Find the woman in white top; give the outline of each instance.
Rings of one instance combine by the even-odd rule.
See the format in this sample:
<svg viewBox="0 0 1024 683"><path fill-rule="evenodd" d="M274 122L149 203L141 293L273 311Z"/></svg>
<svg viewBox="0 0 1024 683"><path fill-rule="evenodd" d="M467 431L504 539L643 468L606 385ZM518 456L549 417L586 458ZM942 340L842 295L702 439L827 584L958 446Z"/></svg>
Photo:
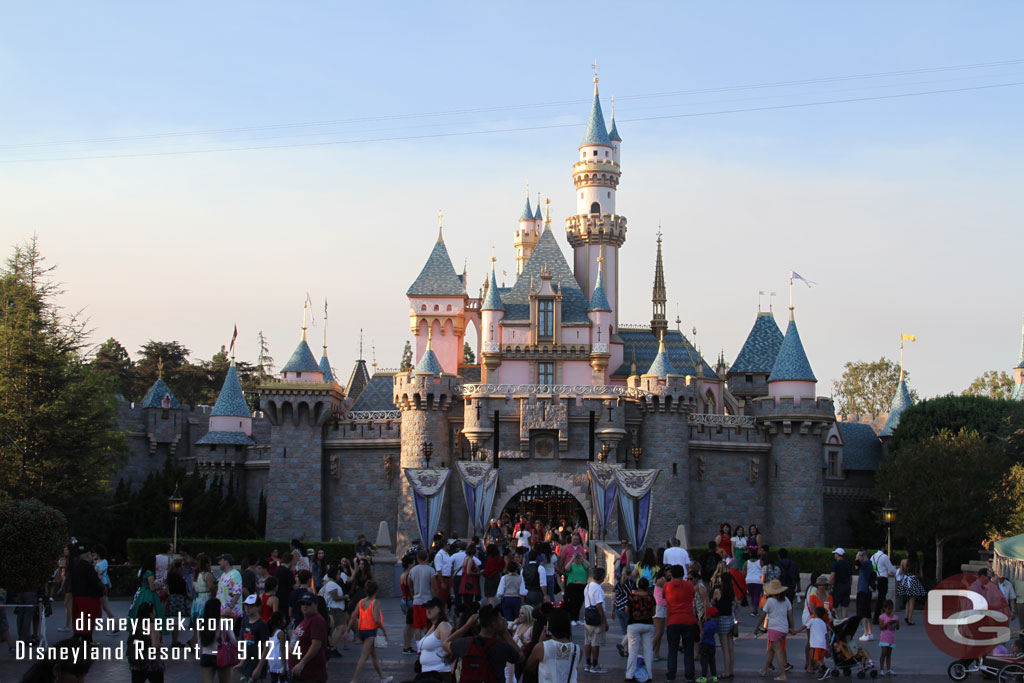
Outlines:
<svg viewBox="0 0 1024 683"><path fill-rule="evenodd" d="M578 644L572 643L570 619L568 612L561 608L551 611L537 646L534 647L526 664L526 671L538 671L538 683L577 683L578 672L582 659L582 651Z"/></svg>
<svg viewBox="0 0 1024 683"><path fill-rule="evenodd" d="M424 636L417 643L417 649L419 653L419 661L422 673L432 672L430 678L450 683L452 679L451 673L452 669L451 664L446 661L446 653L442 646L451 635L451 626L449 622L442 602L436 598L432 598L425 605L428 622L428 628Z"/></svg>
<svg viewBox="0 0 1024 683"><path fill-rule="evenodd" d="M746 586L751 610L751 616L756 616L759 608L763 585L762 580L762 575L763 569L759 559L756 555L747 559L744 566Z"/></svg>
<svg viewBox="0 0 1024 683"><path fill-rule="evenodd" d="M766 622L761 630L766 631L768 635L769 646L764 667L759 671L762 676L767 675L768 667L772 665L774 658L776 669L780 674L773 680L782 681L787 680L786 673L787 664L784 647L785 637L793 632L792 604L785 596L786 589L778 579L774 579L763 588L767 597L764 607L757 617L757 623Z"/></svg>
<svg viewBox="0 0 1024 683"><path fill-rule="evenodd" d="M275 611L268 622L268 626L271 636L267 649L266 658L267 669L270 683L285 683L288 679L287 658L286 654L289 642L287 633L284 628L285 622L283 614L279 611ZM252 679L257 679L258 667Z"/></svg>

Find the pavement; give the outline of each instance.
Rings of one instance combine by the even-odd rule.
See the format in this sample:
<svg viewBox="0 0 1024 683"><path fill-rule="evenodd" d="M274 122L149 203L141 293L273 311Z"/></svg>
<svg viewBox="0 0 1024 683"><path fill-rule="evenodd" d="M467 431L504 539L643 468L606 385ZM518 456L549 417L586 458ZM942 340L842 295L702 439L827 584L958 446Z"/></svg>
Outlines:
<svg viewBox="0 0 1024 683"><path fill-rule="evenodd" d="M952 660L934 647L928 639L923 624L923 614L918 613L915 627L903 625L898 633L892 665L899 674L887 680L906 683L947 680L946 669ZM384 622L390 637L388 646L378 652L386 676L393 676L396 683L413 680L414 657L401 654L404 619L398 599L382 599ZM766 642L764 635L754 639L751 633L754 620L748 612L739 616L740 636L736 644L736 676L731 683L747 683L770 680L761 677L756 671L763 665ZM607 636L607 642L600 655L600 663L610 671L606 674L578 673L581 683L623 680L626 660L619 656L614 645L622 637L618 624L613 622ZM129 683L130 675L128 662L111 659L96 662L84 680L88 682ZM350 682L359 653L356 644L348 644L341 659L331 659L328 664L330 681ZM168 662L165 679L169 683L193 683L201 680L198 662L192 661ZM0 683L17 683L32 662L15 660L0 644ZM796 668L789 675L789 680L810 681L817 679L802 672L805 634L789 638L789 653ZM63 625L65 618L63 604L54 603L53 615L47 621L47 632L51 645L69 634L55 630ZM97 640L102 646L115 646L125 638L121 635L98 635ZM114 599L111 605L116 616L128 615L129 601ZM657 660L653 667L653 682L664 682L665 663ZM368 662L361 675L362 683L376 683L377 677ZM877 663L879 646L877 640L863 644ZM574 640L582 646L584 629L574 626ZM680 655L678 682L684 683ZM665 655L667 644L667 638L661 644L661 656ZM801 605L796 605L795 616L798 621ZM721 654L718 650L718 665L721 672ZM13 627L13 613L7 616Z"/></svg>

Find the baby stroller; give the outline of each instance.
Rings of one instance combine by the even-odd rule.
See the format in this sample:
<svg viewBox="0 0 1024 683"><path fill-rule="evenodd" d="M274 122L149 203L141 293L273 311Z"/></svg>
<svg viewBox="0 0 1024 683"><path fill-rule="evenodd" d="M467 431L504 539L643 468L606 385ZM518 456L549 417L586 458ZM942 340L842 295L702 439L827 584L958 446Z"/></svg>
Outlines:
<svg viewBox="0 0 1024 683"><path fill-rule="evenodd" d="M947 670L948 677L955 681L963 681L972 673L980 673L986 678L995 679L1000 683L1024 683L1024 653L1020 654L990 655L977 659L965 659L957 660L950 664Z"/></svg>
<svg viewBox="0 0 1024 683"><path fill-rule="evenodd" d="M830 635L830 646L833 665L827 671L826 675L838 677L841 671L844 676L850 676L856 668L856 674L859 680L869 676L873 679L878 677L878 671L866 650L862 648L856 648L850 645L850 641L859 628L858 619L852 617L845 620L840 620L833 623Z"/></svg>

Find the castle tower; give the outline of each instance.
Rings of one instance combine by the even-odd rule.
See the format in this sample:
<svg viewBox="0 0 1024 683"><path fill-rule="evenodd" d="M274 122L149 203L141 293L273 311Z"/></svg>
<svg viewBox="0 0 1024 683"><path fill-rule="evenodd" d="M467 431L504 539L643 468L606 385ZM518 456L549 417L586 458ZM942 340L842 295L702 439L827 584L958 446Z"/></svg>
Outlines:
<svg viewBox="0 0 1024 683"><path fill-rule="evenodd" d="M233 357L218 398L210 414L209 431L195 443L208 446L229 445L253 446L255 442L251 439L252 429L252 415L244 396Z"/></svg>
<svg viewBox="0 0 1024 683"><path fill-rule="evenodd" d="M309 346L307 340L306 316L308 309L304 301L303 320L299 342L289 359L281 370L283 382L305 382L319 383L324 381L324 375Z"/></svg>
<svg viewBox="0 0 1024 683"><path fill-rule="evenodd" d="M180 403L162 377L162 362L160 362L161 374L143 398L139 405L142 409L149 454L155 455L160 444L166 445L169 455L173 458L183 431L188 428L187 409Z"/></svg>
<svg viewBox="0 0 1024 683"><path fill-rule="evenodd" d="M883 428L879 434L879 438L885 439L892 437L894 431L898 425L902 414L905 410L913 405L913 401L907 386L906 382L902 377L902 372L901 377L898 383L896 391L890 407L889 413Z"/></svg>
<svg viewBox="0 0 1024 683"><path fill-rule="evenodd" d="M401 446L400 465L403 471L399 473L400 493L396 530L397 548L408 548L419 536L412 487L404 473L405 468L423 468L428 466L427 447L430 451L429 468L452 467L452 451L448 413L454 402L460 400L455 391L460 382L458 377L445 372L433 349L432 339L428 337L426 349L414 369L407 373L396 375L394 379L394 403L401 411ZM438 529L450 529L449 505L444 505ZM449 491L455 490L449 480ZM421 539L426 545L431 539Z"/></svg>
<svg viewBox="0 0 1024 683"><path fill-rule="evenodd" d="M626 219L616 213L616 191L621 173L617 159L620 140L614 142L608 133L603 115L595 75L594 82L594 97L587 127L580 145L578 160L573 166L573 176L576 193L577 214L566 219L567 241L574 250L574 274L581 290L592 293L596 284L599 269L597 260L601 246L605 246L603 271L605 290L612 309L611 314L613 329L617 330L619 280L618 251L626 238Z"/></svg>
<svg viewBox="0 0 1024 683"><path fill-rule="evenodd" d="M726 376L730 392L740 400L747 401L768 395L768 380L773 368L784 338L775 320L771 311L758 311L754 324L733 364L729 368Z"/></svg>
<svg viewBox="0 0 1024 683"><path fill-rule="evenodd" d="M542 219L540 212L539 200L535 213L531 206L528 190L524 208L519 220L519 226L514 235L514 244L516 251L516 275L521 274L525 266L538 242L542 228Z"/></svg>
<svg viewBox="0 0 1024 683"><path fill-rule="evenodd" d="M322 356L319 362L318 366L322 374L323 381L329 383L335 382L335 378L328 358L327 349L327 325L328 321L327 310L327 302L325 298L325 303L323 321L324 325L323 336Z"/></svg>
<svg viewBox="0 0 1024 683"><path fill-rule="evenodd" d="M786 333L768 379L768 396L777 400L782 397L792 397L795 405L799 406L803 398L815 399L816 379L811 369L799 335L792 307L790 307L790 317Z"/></svg>
<svg viewBox="0 0 1024 683"><path fill-rule="evenodd" d="M611 309L604 287L604 280L602 271L603 261L603 256L599 256L597 281L592 296L588 312L588 316L592 322L594 331L590 357L591 366L593 370L593 384L598 385L607 384L607 369L610 356L609 347L609 338L612 330Z"/></svg>
<svg viewBox="0 0 1024 683"><path fill-rule="evenodd" d="M463 358L463 350L466 322L466 308L469 300L462 277L456 273L445 245L440 227L438 237L426 262L416 279L407 291L410 307L410 328L415 338L416 359L421 359L426 350L428 337L432 337L435 354L445 371L455 375Z"/></svg>
<svg viewBox="0 0 1024 683"><path fill-rule="evenodd" d="M1014 369L1015 387L1012 396L1012 400L1024 401L1024 323L1022 323L1022 335L1021 348L1019 353L1018 362Z"/></svg>
<svg viewBox="0 0 1024 683"><path fill-rule="evenodd" d="M662 255L662 234L660 228L657 234L657 245L655 275L652 296L652 314L651 329L656 338L662 339L667 327L666 310L667 296Z"/></svg>
<svg viewBox="0 0 1024 683"><path fill-rule="evenodd" d="M480 334L484 337L481 346L481 363L483 367L483 375L482 379L484 383L498 383L498 369L501 364L501 333L500 324L505 315L505 311L496 282L495 267L496 260L492 255L491 264L487 288L481 307L481 327Z"/></svg>

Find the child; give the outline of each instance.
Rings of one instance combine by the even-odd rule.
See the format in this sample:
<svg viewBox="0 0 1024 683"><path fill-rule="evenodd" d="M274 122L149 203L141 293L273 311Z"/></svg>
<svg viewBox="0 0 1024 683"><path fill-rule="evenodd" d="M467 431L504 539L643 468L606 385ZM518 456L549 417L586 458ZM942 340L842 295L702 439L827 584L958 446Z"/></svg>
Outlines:
<svg viewBox="0 0 1024 683"><path fill-rule="evenodd" d="M255 594L251 594L244 599L244 609L245 615L241 629L241 639L239 651L242 656L236 668L241 670L241 679L244 683L263 680L263 661L267 655L265 644L269 639L269 630L267 624L260 618L260 598Z"/></svg>
<svg viewBox="0 0 1024 683"><path fill-rule="evenodd" d="M270 683L285 683L288 678L286 650L288 646L288 636L284 628L284 617L282 613L275 611L271 616L268 624L271 635L267 651L266 660Z"/></svg>
<svg viewBox="0 0 1024 683"><path fill-rule="evenodd" d="M700 645L701 676L696 679L696 683L716 683L718 679L716 666L715 637L718 631L717 608L709 605L705 610L706 621L703 626L703 633ZM708 677L709 670L711 675Z"/></svg>
<svg viewBox="0 0 1024 683"><path fill-rule="evenodd" d="M278 581L276 577L268 576L265 581L264 586L264 592L260 597L260 618L265 622L269 624L272 615L279 610L279 598L277 597Z"/></svg>
<svg viewBox="0 0 1024 683"><path fill-rule="evenodd" d="M883 607L883 613L879 617L879 623L881 632L879 642L881 650L880 661L881 675L893 675L892 664L892 653L895 641L895 630L899 629L900 623L899 618L894 615L894 601L886 600Z"/></svg>
<svg viewBox="0 0 1024 683"><path fill-rule="evenodd" d="M814 608L813 615L797 632L807 630L809 634L810 657L809 668L819 675L819 681L827 678L829 674L828 670L824 663L827 650L827 625L826 620L827 612L823 606L819 605Z"/></svg>

